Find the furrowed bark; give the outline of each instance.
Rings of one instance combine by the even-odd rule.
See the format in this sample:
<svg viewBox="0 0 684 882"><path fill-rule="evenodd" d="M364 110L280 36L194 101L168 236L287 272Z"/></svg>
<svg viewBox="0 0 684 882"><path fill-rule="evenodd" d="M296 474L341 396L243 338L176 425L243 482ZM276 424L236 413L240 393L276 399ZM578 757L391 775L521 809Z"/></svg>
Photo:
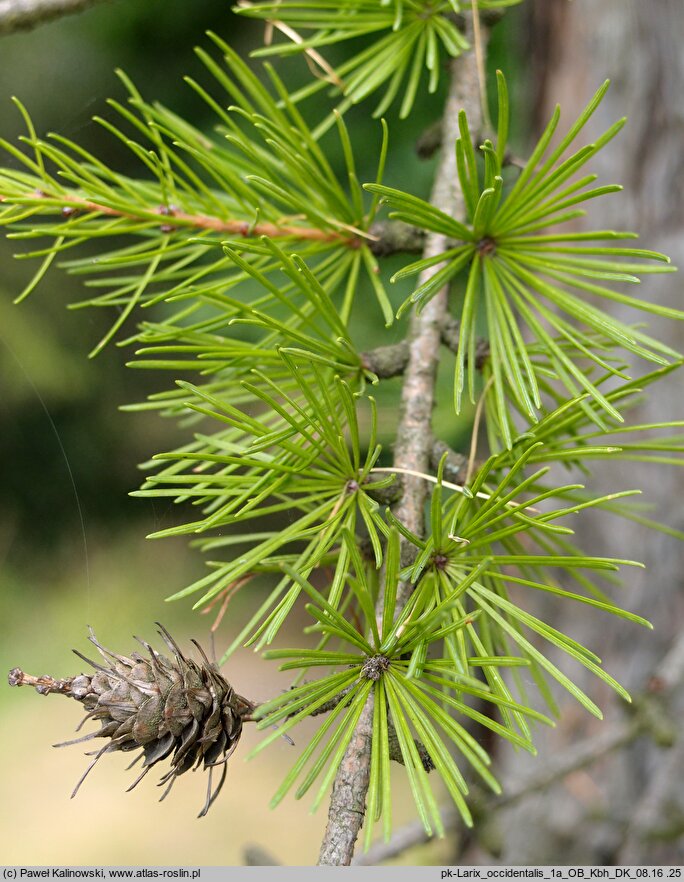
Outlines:
<svg viewBox="0 0 684 882"><path fill-rule="evenodd" d="M581 136L590 143L621 115L629 117L625 130L590 162L600 184L616 181L626 187L621 195L592 201L588 219L577 221L577 229L625 229L639 231L644 247L666 252L680 268L684 263L684 61L680 40L684 29L684 5L678 0L645 3L640 0L531 0L520 8L527 17L520 31L529 36L529 44L521 49L527 60L530 104L538 100L537 123L544 126L558 101L565 120L573 120L597 86L609 76L612 85ZM684 848L672 834L671 820L684 817L683 775L672 775L675 754L648 740L641 740L591 770L591 799L570 798L562 783L557 785L523 811L509 811L502 826L507 843L500 858L505 865L555 863L668 865L682 864ZM684 572L680 540L625 519L591 517L588 512L574 524L576 542L587 554L629 550L629 558L643 562L646 569L633 571L618 595L631 611L649 618L654 630L636 629L616 617L579 616L558 607L554 624L587 646L599 646L604 668L616 674L624 687L638 693L643 672L650 670L669 642L681 632L684 613ZM655 503L649 517L678 530L684 529L684 471L671 467L660 468L608 458L592 471L591 495L613 492L618 487L642 486L644 503ZM629 424L640 424L679 418L682 412L682 376L679 370L654 386L629 413ZM540 757L565 752L571 739L596 736L598 730L588 717L579 717L571 732L540 729L534 740ZM649 334L679 353L684 350L684 323L650 315ZM681 280L674 276L650 277L646 299L666 305L681 305ZM504 752L498 767L501 778L533 775L534 759ZM608 719L619 711L619 702L609 702L601 687L580 671L574 682L600 703ZM642 823L644 801L660 808L660 835L642 838L636 827ZM614 302L604 308L614 319L633 323L634 311ZM569 696L560 700L560 718L572 718L574 699ZM528 611L544 619L546 598L536 597ZM631 358L627 373L636 378L649 368ZM671 782L670 793L651 802L652 789ZM681 716L684 699L683 687L676 706ZM651 813L650 832L658 829Z"/></svg>
<svg viewBox="0 0 684 882"><path fill-rule="evenodd" d="M440 339L447 308L447 291L446 287L425 306L419 315L414 313L409 330L409 358L405 369L398 430L394 451L394 467L428 472L433 439L431 421L435 398L435 384L440 356ZM320 865L350 865L356 840L364 819L367 789L369 784L373 707L373 696L371 692L335 778L329 810L328 822L319 857ZM479 130L481 123L479 87L475 54L471 52L451 62L449 90L442 123L442 143L447 146L442 153L430 200L443 211L458 218L463 218L465 211L463 198L459 189L454 147L458 134L458 112L465 108L472 128ZM414 533L422 535L424 531L424 508L427 492L427 481L404 474L402 478L402 494L394 508L395 515ZM446 238L439 234L428 234L423 255L427 259L448 249ZM397 612L403 607L411 593L412 584L401 584L398 591ZM402 562L408 563L415 550L402 539ZM420 278L421 284L438 270L438 266L429 269ZM384 601L379 597L379 610Z"/></svg>

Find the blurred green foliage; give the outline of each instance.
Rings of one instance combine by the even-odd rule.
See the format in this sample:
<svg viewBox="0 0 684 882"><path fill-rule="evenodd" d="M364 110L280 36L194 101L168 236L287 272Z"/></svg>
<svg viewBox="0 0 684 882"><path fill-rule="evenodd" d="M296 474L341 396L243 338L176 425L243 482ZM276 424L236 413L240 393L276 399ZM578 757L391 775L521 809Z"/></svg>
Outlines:
<svg viewBox="0 0 684 882"><path fill-rule="evenodd" d="M0 455L3 465L3 491L0 500L0 532L16 558L34 557L37 538L43 548L80 529L78 509L65 458L69 459L86 524L114 522L145 514L125 495L138 484L137 463L146 458L170 429L152 418L117 415L117 406L143 398L159 381L151 375L134 375L125 369L123 354L114 347L90 364L85 358L94 341L107 327L111 317L87 312L68 313L64 306L82 297L79 284L58 271L43 283L35 298L17 308L11 302L26 281L28 268L11 258L11 245L0 246L0 384ZM180 79L197 65L191 47L202 40L208 27L232 34L234 39L243 39L244 23L230 12L228 4L214 0L197 0L191 4L180 2L122 0L28 31L3 38L0 54L0 132L12 141L21 130L21 122L9 99L14 94L30 107L41 132L54 131L77 137L85 147L120 165L131 161L90 117L106 111L106 99L120 88L112 70L124 67L146 91L202 124L204 109Z"/></svg>
<svg viewBox="0 0 684 882"><path fill-rule="evenodd" d="M58 271L47 274L34 296L17 308L11 301L29 277L29 267L11 258L11 246L0 244L0 384L0 460L3 464L3 490L0 499L0 547L8 563L39 565L36 543L46 552L59 543L89 531L138 521L140 534L174 521L172 513L126 495L141 482L137 466L154 452L174 446L176 427L152 414L118 414L117 407L142 399L166 380L148 371L128 371L123 364L131 354L111 346L90 363L85 356L111 323L111 316L94 310L67 311L64 307L83 297L78 281ZM206 44L205 30L215 30L245 56L261 42L263 26L233 14L225 0L197 0L191 4L177 0L119 0L29 31L3 38L0 56L0 133L11 141L22 131L22 122L8 98L15 94L31 112L40 135L53 130L72 138L124 172L130 170L131 155L90 119L95 114L107 115L106 98L122 94L113 69L122 67L148 99L157 99L199 127L207 124L207 108L182 81L183 74L199 76L200 64L191 47ZM387 114L394 157L387 179L390 187L411 180L412 191L427 196L434 169L434 159L418 161L412 140L415 129L426 128L441 114L442 92L416 107L411 121L400 121L395 108ZM373 177L374 150L362 150L363 143L376 144L381 130L366 106L352 108L346 117L358 149L360 181ZM386 332L371 296L362 298L369 310L357 318L351 330L360 347L376 343L376 331L383 331L387 344L404 336L401 323ZM394 435L400 383L384 383L379 403L380 442ZM449 437L449 365L445 367L438 396L446 406L436 414L436 429ZM302 59L276 64L290 83L306 82L310 73ZM323 117L329 106L323 91L306 109L312 119ZM496 37L490 67L499 64L506 41ZM393 285L393 300L399 304L407 292ZM327 56L333 64L342 49L332 46ZM504 26L517 28L513 14Z"/></svg>

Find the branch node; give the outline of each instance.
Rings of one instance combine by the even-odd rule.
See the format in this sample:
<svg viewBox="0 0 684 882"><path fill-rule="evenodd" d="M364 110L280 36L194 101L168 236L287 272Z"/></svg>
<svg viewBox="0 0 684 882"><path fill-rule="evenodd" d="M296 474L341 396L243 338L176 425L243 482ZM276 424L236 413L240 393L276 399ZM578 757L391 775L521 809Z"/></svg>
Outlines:
<svg viewBox="0 0 684 882"><path fill-rule="evenodd" d="M447 315L445 318L441 328L441 339L443 344L453 353L457 353L459 344L460 334L460 322L451 315Z"/></svg>
<svg viewBox="0 0 684 882"><path fill-rule="evenodd" d="M440 149L442 142L442 124L440 119L425 129L416 141L415 148L416 153L419 158L425 160L429 159Z"/></svg>
<svg viewBox="0 0 684 882"><path fill-rule="evenodd" d="M376 682L381 679L383 673L389 669L390 665L390 659L383 655L379 654L368 658L361 668L361 676Z"/></svg>
<svg viewBox="0 0 684 882"><path fill-rule="evenodd" d="M458 352L460 336L460 322L452 316L447 315L442 323L441 332L441 341L449 350L455 354ZM484 338L479 338L476 343L475 366L477 370L482 370L490 355L490 348L488 340Z"/></svg>
<svg viewBox="0 0 684 882"><path fill-rule="evenodd" d="M444 467L444 478L450 482L459 484L463 483L467 469L468 461L467 457L460 453L455 452L450 446L441 440L435 439L430 450L430 464L431 468L437 471L443 456L446 452L447 456Z"/></svg>
<svg viewBox="0 0 684 882"><path fill-rule="evenodd" d="M383 257L397 253L421 253L425 243L426 235L424 230L415 227L402 221L386 220L375 222L370 228L368 232L374 238L367 243L374 256Z"/></svg>
<svg viewBox="0 0 684 882"><path fill-rule="evenodd" d="M378 347L360 354L361 362L363 369L373 373L380 379L386 379L401 375L404 371L409 358L409 345L407 340L394 344Z"/></svg>

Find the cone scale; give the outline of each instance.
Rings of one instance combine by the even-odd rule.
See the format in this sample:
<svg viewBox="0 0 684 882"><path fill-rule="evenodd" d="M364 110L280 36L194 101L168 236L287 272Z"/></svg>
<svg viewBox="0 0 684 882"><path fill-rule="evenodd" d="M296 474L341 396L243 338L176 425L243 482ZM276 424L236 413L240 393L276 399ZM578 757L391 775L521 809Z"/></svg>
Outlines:
<svg viewBox="0 0 684 882"><path fill-rule="evenodd" d="M199 662L185 656L167 630L157 622L160 635L171 655L171 659L160 654L143 640L139 641L147 651L146 655L136 652L123 656L105 649L91 631L89 639L98 650L105 664L93 661L74 649L74 653L94 668L94 672L58 680L48 676L34 677L15 667L8 673L9 686L32 686L41 694L62 694L79 701L87 712L77 731L90 719L101 722L99 730L55 746L59 747L100 738L108 739L100 749L86 754L94 757L71 794L73 798L91 770L103 755L116 751L140 751L129 768L142 760L142 770L127 790L132 790L158 762L169 759L170 766L159 782L165 789L160 799L165 798L178 776L191 769L201 768L208 772L207 796L199 817L204 816L217 797L226 779L227 763L241 736L243 722L249 718L256 705L235 692L197 643L193 641L201 656ZM214 773L219 775L214 787Z"/></svg>

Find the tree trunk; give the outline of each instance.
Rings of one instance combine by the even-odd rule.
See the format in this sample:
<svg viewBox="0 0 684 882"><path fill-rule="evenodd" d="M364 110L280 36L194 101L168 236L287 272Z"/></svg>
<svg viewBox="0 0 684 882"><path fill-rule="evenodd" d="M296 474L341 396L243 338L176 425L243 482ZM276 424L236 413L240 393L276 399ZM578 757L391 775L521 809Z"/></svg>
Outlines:
<svg viewBox="0 0 684 882"><path fill-rule="evenodd" d="M640 232L644 247L666 252L681 266L684 260L684 4L679 0L530 0L527 12L532 91L536 93L539 122L546 121L555 102L561 103L566 128L606 77L613 85L587 128L587 144L623 114L630 118L626 129L592 164L602 183L621 183L626 191L592 203L585 226ZM611 756L570 775L515 809L502 814L505 828L503 860L512 863L590 864L631 863L656 864L684 862L684 739L680 738L672 748L658 747L646 736ZM591 518L574 523L580 544L590 552L643 561L647 569L624 571L624 588L614 589L623 605L653 621L654 632L580 608L567 631L602 657L608 670L637 697L651 694L659 684L650 678L684 624L684 575L682 546L678 539L604 513L599 536ZM598 493L636 487L645 488L641 500L656 504L651 516L676 529L684 529L684 473L675 467L625 463L601 468L587 483L587 490ZM540 757L530 763L518 755L507 757L504 778L518 780L534 773L535 766L609 724L590 719L570 700L563 700L560 728L539 742ZM683 377L679 370L657 386L655 394L629 416L630 423L684 418ZM684 301L678 276L646 277L637 295L682 309ZM680 352L684 351L684 323L649 316L650 334ZM587 680L586 685L610 719L625 715L623 703ZM674 720L681 719L684 691L681 675L669 702ZM615 304L612 312L628 323L643 321L632 311ZM632 376L647 371L648 365L632 364Z"/></svg>

